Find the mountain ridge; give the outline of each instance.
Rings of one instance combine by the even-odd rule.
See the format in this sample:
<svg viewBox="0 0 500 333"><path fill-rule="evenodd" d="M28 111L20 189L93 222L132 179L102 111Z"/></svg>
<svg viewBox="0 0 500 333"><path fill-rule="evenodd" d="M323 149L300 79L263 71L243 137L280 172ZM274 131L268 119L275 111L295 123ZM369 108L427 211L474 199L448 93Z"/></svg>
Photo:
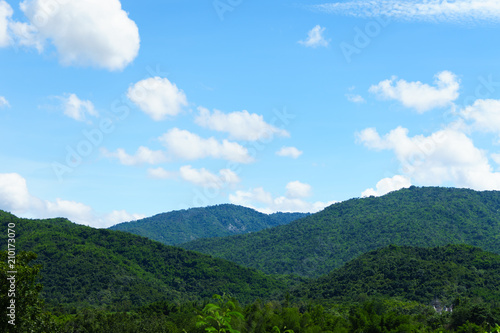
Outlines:
<svg viewBox="0 0 500 333"><path fill-rule="evenodd" d="M419 187L412 187L392 192L380 197L356 198L334 204L319 212L284 225L250 234L211 239L200 239L179 245L184 248L227 259L248 267L253 267L269 274L295 274L305 277L318 277L329 272L365 252L392 244L430 247L451 244L464 243L480 247L485 250L500 253L500 192L436 187Z"/></svg>
<svg viewBox="0 0 500 333"><path fill-rule="evenodd" d="M294 220L310 215L309 213L282 213L264 214L250 208L231 204L223 204L219 205L186 209L157 214L153 216L134 221L120 223L107 229L128 232L155 240L168 245L176 245L200 238L205 238L220 237L244 233L255 232L264 229L286 224Z"/></svg>
<svg viewBox="0 0 500 333"><path fill-rule="evenodd" d="M16 251L33 251L38 257L33 264L42 264L41 281L43 285L42 295L50 305L64 304L66 306L107 306L113 308L126 304L142 305L161 300L176 301L187 301L210 297L216 293L228 293L247 301L279 292L285 287L283 281L266 275L258 271L235 264L228 261L170 246L133 234L104 229L97 229L73 223L66 219L60 218L39 220L19 218L12 214L0 210L0 226L6 230L9 223L14 223L16 232ZM7 235L0 236L0 242L7 243Z"/></svg>

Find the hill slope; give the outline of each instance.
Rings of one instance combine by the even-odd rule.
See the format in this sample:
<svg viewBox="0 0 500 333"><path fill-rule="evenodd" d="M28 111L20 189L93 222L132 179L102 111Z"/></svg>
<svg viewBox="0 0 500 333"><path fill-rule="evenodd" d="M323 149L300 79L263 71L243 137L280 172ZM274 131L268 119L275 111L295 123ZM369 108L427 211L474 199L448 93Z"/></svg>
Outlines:
<svg viewBox="0 0 500 333"><path fill-rule="evenodd" d="M221 205L175 211L160 214L150 217L135 221L121 223L111 227L109 229L123 231L146 237L163 243L169 245L175 245L201 238L219 237L239 234L253 232L272 227L289 223L294 220L310 215L306 213L276 213L268 215L261 213L249 208L230 204Z"/></svg>
<svg viewBox="0 0 500 333"><path fill-rule="evenodd" d="M209 254L269 273L287 274L292 273L307 277L317 277L327 273L366 252L392 244L426 247L463 243L478 246L488 251L500 253L500 192L494 191L477 192L472 190L434 187L422 188L411 187L390 193L382 197L372 197L360 199L353 199L332 205L322 211L286 225L250 234L214 239L202 239L180 245L184 248Z"/></svg>
<svg viewBox="0 0 500 333"><path fill-rule="evenodd" d="M193 300L227 292L245 301L272 294L284 288L283 284L257 271L239 266L230 262L158 243L137 235L103 229L97 229L75 224L63 218L40 220L20 219L13 215L0 210L0 225L3 230L7 230L7 223L15 223L16 239L16 251L34 251L38 256L36 262L43 265L41 272L43 288L42 295L50 305L56 305L95 306L108 305L114 307L146 304L158 300ZM1 244L7 244L6 240L7 234L3 233L0 237Z"/></svg>
<svg viewBox="0 0 500 333"><path fill-rule="evenodd" d="M436 298L449 305L459 297L480 297L486 301L492 301L500 299L500 255L483 251L479 248L466 245L450 245L442 247L429 248L401 247L393 245L368 252L340 267L327 275L301 285L290 294L303 298L335 300L339 301L354 300L361 295L371 296L402 297L408 300L428 304Z"/></svg>

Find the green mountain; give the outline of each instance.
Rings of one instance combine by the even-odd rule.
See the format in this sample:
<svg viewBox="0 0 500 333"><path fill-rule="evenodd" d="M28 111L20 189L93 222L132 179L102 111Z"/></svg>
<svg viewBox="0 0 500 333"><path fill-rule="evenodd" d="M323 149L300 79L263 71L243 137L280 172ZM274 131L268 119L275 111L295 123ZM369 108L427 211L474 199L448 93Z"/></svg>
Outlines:
<svg viewBox="0 0 500 333"><path fill-rule="evenodd" d="M260 297L266 297L283 290L286 284L253 269L245 268L227 261L169 246L132 234L103 229L97 229L75 224L62 218L39 220L22 219L0 210L0 227L6 231L9 223L15 223L15 243L16 251L32 251L39 255L35 263L42 265L41 273L43 286L42 297L51 305L80 307L85 306L108 306L113 309L130 307L162 300L175 301L197 300L217 294L228 293L245 302ZM7 245L7 233L0 234L0 242Z"/></svg>
<svg viewBox="0 0 500 333"><path fill-rule="evenodd" d="M288 274L292 273L306 277L318 277L329 272L366 252L392 244L427 247L464 243L476 246L495 253L500 253L500 192L496 191L479 192L466 189L428 187L424 188L411 187L390 193L384 196L350 200L332 205L320 212L282 226L264 230L254 233L214 239L200 239L181 245L183 248L209 254L269 273Z"/></svg>
<svg viewBox="0 0 500 333"><path fill-rule="evenodd" d="M500 297L500 255L484 251L479 248L466 245L450 245L432 248L402 247L393 245L368 252L326 275L314 280L306 282L295 289L291 294L304 299L324 299L330 301L352 301L364 297L378 296L383 297L401 297L407 300L427 304L439 299L442 304L449 306L461 298L475 298L479 297L485 301L498 301Z"/></svg>
<svg viewBox="0 0 500 333"><path fill-rule="evenodd" d="M249 208L230 204L223 204L214 206L175 211L160 214L150 217L135 221L121 223L111 227L109 229L123 231L146 237L163 243L169 245L174 245L183 243L200 238L207 238L227 236L245 233L255 232L260 230L286 224L298 219L310 215L306 213L276 213L268 215L261 213Z"/></svg>

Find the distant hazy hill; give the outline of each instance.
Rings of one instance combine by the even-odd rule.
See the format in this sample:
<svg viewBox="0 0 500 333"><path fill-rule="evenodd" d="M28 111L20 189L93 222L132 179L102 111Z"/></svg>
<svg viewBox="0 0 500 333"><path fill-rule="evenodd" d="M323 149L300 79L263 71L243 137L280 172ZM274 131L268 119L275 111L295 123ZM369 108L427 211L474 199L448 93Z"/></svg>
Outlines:
<svg viewBox="0 0 500 333"><path fill-rule="evenodd" d="M411 187L390 193L384 196L350 200L332 205L322 211L286 225L249 234L213 239L201 239L180 245L185 248L209 254L269 273L287 274L292 273L308 277L317 277L327 273L366 252L392 244L426 247L441 246L449 244L464 243L480 247L488 251L500 253L500 192L494 191L479 192L465 189L443 188L430 187L426 188Z"/></svg>
<svg viewBox="0 0 500 333"><path fill-rule="evenodd" d="M97 229L75 224L63 218L40 220L20 219L13 215L0 210L0 228L6 232L0 233L0 242L7 245L7 223L15 223L16 238L16 251L32 251L38 254L37 262L43 265L41 272L43 288L42 295L49 304L61 306L75 305L80 307L88 305L97 306L109 305L112 309L145 304L159 300L193 300L226 292L244 301L266 296L281 290L286 286L276 280L252 269L242 267L227 261L169 246L132 234L102 229Z"/></svg>
<svg viewBox="0 0 500 333"><path fill-rule="evenodd" d="M136 221L121 223L111 227L109 229L123 231L146 237L163 243L169 245L174 245L183 243L200 238L206 238L219 237L252 232L289 223L294 220L310 215L306 213L276 213L268 215L261 213L249 208L230 204L225 204L221 205L200 208L195 208L164 213Z"/></svg>
<svg viewBox="0 0 500 333"><path fill-rule="evenodd" d="M307 299L323 299L331 301L341 301L356 300L362 295L369 296L399 297L429 305L433 300L438 299L445 305L451 305L459 297L480 297L485 301L494 301L500 299L500 255L483 251L478 248L466 245L450 245L442 247L428 248L402 247L392 246L368 252L340 267L327 275L305 283L291 293L294 296Z"/></svg>

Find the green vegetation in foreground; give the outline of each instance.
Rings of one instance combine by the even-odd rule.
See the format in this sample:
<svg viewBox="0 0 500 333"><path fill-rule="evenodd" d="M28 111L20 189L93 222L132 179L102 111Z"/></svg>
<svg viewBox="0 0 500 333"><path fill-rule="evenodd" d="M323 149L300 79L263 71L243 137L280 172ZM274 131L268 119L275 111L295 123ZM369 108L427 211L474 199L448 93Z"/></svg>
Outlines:
<svg viewBox="0 0 500 333"><path fill-rule="evenodd" d="M68 333L133 333L137 332L152 333L192 333L215 332L248 333L314 333L381 332L430 332L439 333L463 332L481 333L493 331L499 327L494 324L500 319L500 306L486 304L467 299L455 308L455 312L437 312L431 307L412 302L405 302L393 299L370 298L361 302L337 304L327 307L311 304L290 302L286 300L265 302L258 300L243 307L233 298L215 296L215 301L191 302L180 304L173 304L166 302L159 302L125 312L113 312L97 309L80 309L74 314L57 314L48 315L45 324L50 330L35 325L33 332ZM25 332L20 330L9 330L5 332Z"/></svg>
<svg viewBox="0 0 500 333"><path fill-rule="evenodd" d="M323 277L303 283L293 290L292 295L305 299L324 300L330 302L352 301L368 297L397 297L429 305L433 301L447 307L458 304L462 298L481 299L486 302L500 301L500 255L483 251L478 248L466 245L453 245L431 248L401 247L392 245L388 247L368 252L353 260Z"/></svg>
<svg viewBox="0 0 500 333"><path fill-rule="evenodd" d="M306 277L318 277L327 273L366 252L392 244L425 247L429 247L463 243L473 245L495 253L500 253L500 192L495 191L480 192L464 189L428 187L422 188L413 187L390 193L384 196L350 200L332 205L322 211L285 225L249 234L213 239L201 239L179 245L183 248L209 254L235 262L245 266L255 268L269 274L295 274Z"/></svg>
<svg viewBox="0 0 500 333"><path fill-rule="evenodd" d="M310 215L307 213L276 213L268 215L261 213L249 208L230 204L224 204L213 206L175 211L160 214L150 217L135 221L121 223L111 227L109 229L123 231L146 237L168 245L174 245L194 240L200 238L209 238L226 236L253 232L289 223L297 219Z"/></svg>
<svg viewBox="0 0 500 333"><path fill-rule="evenodd" d="M249 302L259 298L266 298L282 291L287 286L283 279L279 280L252 269L242 267L227 261L169 246L132 234L102 229L96 229L72 223L65 219L28 220L18 218L11 214L0 211L0 228L7 230L7 223L16 223L16 248L34 252L39 256L34 263L42 266L41 282L43 286L42 296L49 305L67 308L93 306L116 310L125 310L156 301L165 300L178 302L205 298L217 293L230 293L243 302ZM0 243L7 244L5 232L0 238Z"/></svg>

